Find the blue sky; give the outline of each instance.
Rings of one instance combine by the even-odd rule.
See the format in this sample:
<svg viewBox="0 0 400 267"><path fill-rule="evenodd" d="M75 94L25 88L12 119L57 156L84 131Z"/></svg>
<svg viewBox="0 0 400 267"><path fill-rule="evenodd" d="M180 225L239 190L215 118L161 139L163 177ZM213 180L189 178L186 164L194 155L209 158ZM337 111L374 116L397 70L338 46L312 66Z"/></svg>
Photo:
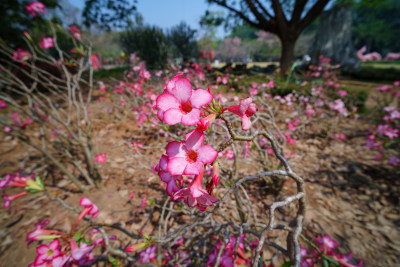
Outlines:
<svg viewBox="0 0 400 267"><path fill-rule="evenodd" d="M204 14L208 7L206 0L137 0L137 10L144 18L145 23L152 25L156 25L164 29L165 29L178 24L183 20L193 28L198 30L200 29L199 22L202 15ZM70 3L82 10L84 5L85 0L69 0ZM226 34L221 26L217 33L217 37L222 37ZM216 12L224 9L214 6L209 9Z"/></svg>

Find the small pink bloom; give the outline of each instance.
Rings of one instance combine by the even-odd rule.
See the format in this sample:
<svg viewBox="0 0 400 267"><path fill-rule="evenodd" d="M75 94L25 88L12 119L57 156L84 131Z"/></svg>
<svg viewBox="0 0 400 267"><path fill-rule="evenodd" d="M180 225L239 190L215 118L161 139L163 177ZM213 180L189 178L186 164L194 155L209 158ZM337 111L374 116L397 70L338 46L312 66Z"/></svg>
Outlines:
<svg viewBox="0 0 400 267"><path fill-rule="evenodd" d="M400 86L400 81L394 81L393 85L396 87Z"/></svg>
<svg viewBox="0 0 400 267"><path fill-rule="evenodd" d="M400 162L400 158L394 157L396 156L391 156L390 158L389 156L388 163L389 164L393 166L397 166Z"/></svg>
<svg viewBox="0 0 400 267"><path fill-rule="evenodd" d="M72 25L68 27L68 29L72 35L75 40L81 41L81 33L76 25Z"/></svg>
<svg viewBox="0 0 400 267"><path fill-rule="evenodd" d="M0 99L0 110L5 109L7 106L6 102Z"/></svg>
<svg viewBox="0 0 400 267"><path fill-rule="evenodd" d="M152 247L148 247L145 251L141 252L139 258L139 262L144 263L146 263L150 261L154 260L155 256L156 256L155 254L156 246L150 246Z"/></svg>
<svg viewBox="0 0 400 267"><path fill-rule="evenodd" d="M13 58L16 60L20 61L24 61L28 60L32 57L29 51L24 50L20 48L18 48L13 54Z"/></svg>
<svg viewBox="0 0 400 267"><path fill-rule="evenodd" d="M202 188L202 184L201 183L203 178L204 172L204 166L202 166L200 173L196 176L192 183L189 187L180 189L178 192L176 192L172 198L173 202L184 198L184 202L192 209L195 205L199 210L204 211L209 206L211 206L219 200L208 194L208 192Z"/></svg>
<svg viewBox="0 0 400 267"><path fill-rule="evenodd" d="M198 123L197 126L197 130L204 132L204 131L208 129L209 125L215 120L216 116L215 114L211 114L206 117L201 119Z"/></svg>
<svg viewBox="0 0 400 267"><path fill-rule="evenodd" d="M347 91L343 90L339 90L337 93L338 95L343 97L347 96Z"/></svg>
<svg viewBox="0 0 400 267"><path fill-rule="evenodd" d="M44 49L48 49L54 47L53 38L51 37L45 37L41 39L40 47Z"/></svg>
<svg viewBox="0 0 400 267"><path fill-rule="evenodd" d="M231 149L229 149L227 150L225 155L228 160L233 160L235 158L234 151Z"/></svg>
<svg viewBox="0 0 400 267"><path fill-rule="evenodd" d="M39 13L46 14L45 9L45 5L43 3L35 1L30 3L26 6L25 7L26 11L33 17L34 17Z"/></svg>
<svg viewBox="0 0 400 267"><path fill-rule="evenodd" d="M159 95L156 101L156 106L160 109L157 115L159 118L164 120L167 124L172 125L176 124L180 122L185 125L195 125L200 119L200 108L201 108L211 102L213 98L209 92L203 89L193 90L188 79L180 77L184 74L180 73L168 82L167 87L163 94Z"/></svg>
<svg viewBox="0 0 400 267"><path fill-rule="evenodd" d="M204 164L211 163L215 160L217 156L217 152L214 148L209 145L201 146L204 140L204 134L200 131L194 130L185 135L185 141L180 142L174 141L169 143L166 149L169 159L167 167L169 172L173 175L195 175L199 174L204 165Z"/></svg>
<svg viewBox="0 0 400 267"><path fill-rule="evenodd" d="M60 243L59 239L55 239L55 240L51 242L48 246L43 244L44 245L37 246L36 251L38 255L36 258L34 263L36 266L44 263L48 261L51 261L60 255L59 247Z"/></svg>
<svg viewBox="0 0 400 267"><path fill-rule="evenodd" d="M103 154L99 154L95 156L94 161L97 162L101 163L105 163L105 162L107 158L107 157L106 153L101 153Z"/></svg>
<svg viewBox="0 0 400 267"><path fill-rule="evenodd" d="M60 231L49 229L42 229L45 227L49 224L49 220L43 221L45 222L39 221L39 222L35 224L35 230L28 233L27 236L26 240L28 247L33 241L46 240L52 240L57 238L61 236L63 234L59 232Z"/></svg>
<svg viewBox="0 0 400 267"><path fill-rule="evenodd" d="M333 250L338 248L338 243L334 240L327 234L326 233L323 237L319 236L315 239L316 244L317 243L320 250L329 255L332 254Z"/></svg>
<svg viewBox="0 0 400 267"><path fill-rule="evenodd" d="M135 192L132 190L129 195L129 198L132 199L135 197Z"/></svg>
<svg viewBox="0 0 400 267"><path fill-rule="evenodd" d="M96 218L98 215L99 211L97 206L91 202L88 198L84 197L82 197L80 201L80 206L83 206L84 208L84 209L80 214L75 224L75 225L80 221L87 215L91 215L93 217L91 218Z"/></svg>
<svg viewBox="0 0 400 267"><path fill-rule="evenodd" d="M257 107L255 103L252 103L253 99L251 97L244 99L240 100L240 105L232 105L228 107L228 110L233 113L241 117L242 119L242 130L246 130L250 129L251 125L251 121L250 121L249 117L253 116L257 110Z"/></svg>
<svg viewBox="0 0 400 267"><path fill-rule="evenodd" d="M6 194L3 194L4 204L3 203L4 208L9 208L11 204L11 200L12 201L23 196L28 194L28 192L27 191L23 191L23 192L10 196Z"/></svg>

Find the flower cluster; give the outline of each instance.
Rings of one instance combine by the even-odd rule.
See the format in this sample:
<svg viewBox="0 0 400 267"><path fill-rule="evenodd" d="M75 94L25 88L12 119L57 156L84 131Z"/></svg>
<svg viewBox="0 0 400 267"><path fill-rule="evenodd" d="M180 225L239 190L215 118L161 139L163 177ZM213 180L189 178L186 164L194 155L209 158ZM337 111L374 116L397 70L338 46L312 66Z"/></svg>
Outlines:
<svg viewBox="0 0 400 267"><path fill-rule="evenodd" d="M315 244L312 243L313 248L310 253L306 248L301 248L300 252L301 258L301 267L310 267L315 266L315 264L319 262L323 262L325 267L332 263L336 266L359 267L363 265L363 260L361 259L357 264L353 256L352 252L346 255L340 254L337 250L339 246L338 242L334 240L327 234L323 236L319 236L314 240Z"/></svg>
<svg viewBox="0 0 400 267"><path fill-rule="evenodd" d="M225 246L220 259L220 266L225 267L230 267L234 266L233 263L235 256L235 252L236 242L237 237L231 236L228 243ZM242 234L239 238L239 242L237 250L237 257L236 264L243 266L251 266L251 259L245 255L244 250L244 242L245 234ZM215 266L215 262L217 258L219 250L223 244L219 239L216 245L214 250L210 254L207 262L207 266Z"/></svg>
<svg viewBox="0 0 400 267"><path fill-rule="evenodd" d="M252 103L252 98L241 100L239 105L232 105L226 108L217 105L213 95L210 90L205 90L201 89L193 90L190 82L187 78L183 78L183 72L175 76L167 83L166 88L162 94L157 97L155 106L159 109L157 115L160 120L170 125L181 123L186 126L197 125L197 127L186 134L184 141L173 141L169 143L166 148L166 155L162 155L161 159L155 169L157 171L160 178L166 185L166 193L175 201L183 199L186 204L191 208L196 207L202 211L217 202L216 198L212 196L202 187L205 165L213 163L213 182L215 186L218 184L219 177L218 170L218 164L216 160L218 153L211 145L203 145L205 137L204 132L217 117L227 110L241 117L242 119L242 130L248 130L251 126L250 118L257 110L256 104Z"/></svg>

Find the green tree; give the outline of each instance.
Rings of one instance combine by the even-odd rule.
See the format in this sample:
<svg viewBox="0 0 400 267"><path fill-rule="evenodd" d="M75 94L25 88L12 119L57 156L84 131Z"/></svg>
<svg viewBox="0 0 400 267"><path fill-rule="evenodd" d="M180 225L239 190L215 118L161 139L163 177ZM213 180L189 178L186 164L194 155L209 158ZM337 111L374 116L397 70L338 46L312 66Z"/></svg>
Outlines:
<svg viewBox="0 0 400 267"><path fill-rule="evenodd" d="M169 42L170 42L172 53L174 57L179 57L186 61L190 58L198 56L198 48L197 43L195 38L196 36L196 30L189 28L191 27L184 22L181 22L180 24L171 28L167 33L167 37Z"/></svg>
<svg viewBox="0 0 400 267"><path fill-rule="evenodd" d="M166 37L161 28L154 26L145 25L141 16L137 14L135 23L131 23L127 30L121 32L120 37L120 41L123 51L127 53L136 53L142 59L146 61L148 67L153 69L165 67L167 61L168 49L168 41Z"/></svg>
<svg viewBox="0 0 400 267"><path fill-rule="evenodd" d="M400 1L396 0L383 0L379 1L361 1L356 3L353 7L353 36L355 47L359 49L364 45L366 45L370 51L377 51L385 54L388 52L396 52L400 51L400 44L399 40L400 32Z"/></svg>
<svg viewBox="0 0 400 267"><path fill-rule="evenodd" d="M252 0L243 0L239 1L233 0L208 0L209 3L216 4L227 9L229 13L226 18L227 23L232 18L238 19L258 29L273 33L281 40L282 50L280 61L281 76L287 74L293 62L295 45L296 42L303 30L315 20L326 6L330 0Z"/></svg>

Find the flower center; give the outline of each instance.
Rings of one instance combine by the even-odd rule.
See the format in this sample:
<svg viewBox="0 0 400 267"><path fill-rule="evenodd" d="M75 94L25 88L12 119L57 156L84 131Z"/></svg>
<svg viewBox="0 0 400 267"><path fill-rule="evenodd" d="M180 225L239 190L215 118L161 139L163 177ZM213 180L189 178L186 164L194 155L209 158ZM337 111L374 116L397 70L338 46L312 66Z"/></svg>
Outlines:
<svg viewBox="0 0 400 267"><path fill-rule="evenodd" d="M50 249L46 252L46 256L49 257L51 257L54 253L54 251Z"/></svg>
<svg viewBox="0 0 400 267"><path fill-rule="evenodd" d="M195 151L191 150L187 152L187 157L188 161L192 163L192 162L196 162L197 160L197 153Z"/></svg>
<svg viewBox="0 0 400 267"><path fill-rule="evenodd" d="M181 110L185 112L186 113L188 113L192 111L192 106L190 102L185 102L187 103L182 103L181 108Z"/></svg>

